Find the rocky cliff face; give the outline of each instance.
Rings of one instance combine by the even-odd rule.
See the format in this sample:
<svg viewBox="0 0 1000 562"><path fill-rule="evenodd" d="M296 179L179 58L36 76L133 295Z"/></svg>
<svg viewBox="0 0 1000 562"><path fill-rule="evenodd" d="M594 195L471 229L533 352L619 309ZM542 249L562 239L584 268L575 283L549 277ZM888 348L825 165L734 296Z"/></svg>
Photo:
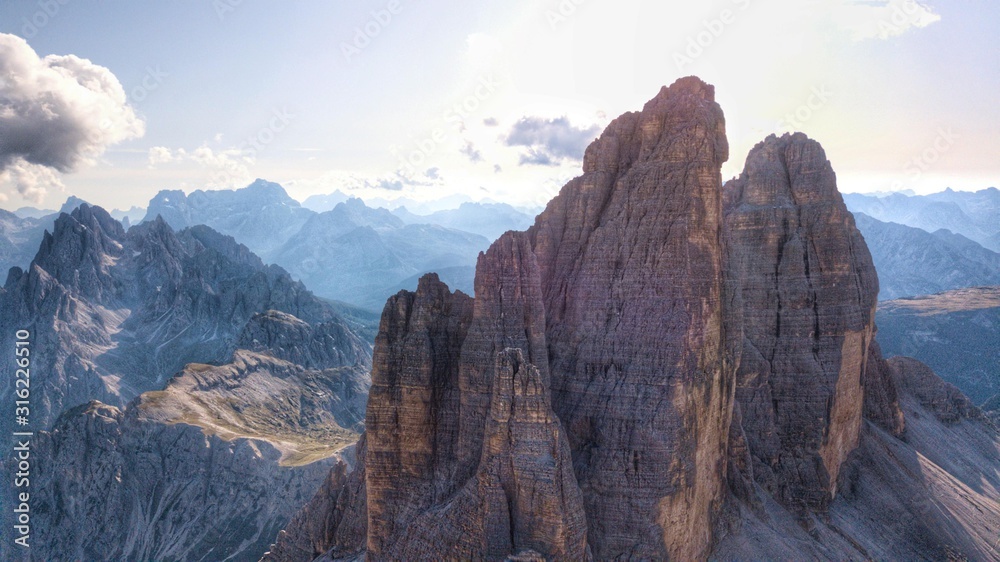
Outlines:
<svg viewBox="0 0 1000 562"><path fill-rule="evenodd" d="M729 157L723 117L711 87L692 77L665 88L638 113L623 114L586 151L583 176L571 181L528 230L537 257L544 300L554 407L567 429L588 518L588 536L597 559L625 556L691 559L706 555L711 542L712 516L722 495L735 359L733 326L725 321L720 166Z"/></svg>
<svg viewBox="0 0 1000 562"><path fill-rule="evenodd" d="M906 358L884 359L875 337L874 317L878 282L869 252L837 192L834 174L819 144L798 134L768 138L750 152L744 174L726 185L726 223L732 270L740 280L743 314L744 344L737 376L737 409L730 444L730 486L738 502L734 518L728 514L713 556L722 559L804 558L833 560L995 558L1000 553L987 537L1000 528L996 499L1000 438L969 401L918 361Z"/></svg>
<svg viewBox="0 0 1000 562"><path fill-rule="evenodd" d="M982 471L922 481L912 469L938 471L944 462L921 463L912 447L910 459L872 459L879 447L902 447L900 437L940 443L940 426L910 426L903 413L918 394L916 417L930 408L955 418L934 423L973 424L954 446L995 467L1000 440L962 403L926 376L914 391L910 366L883 359L873 340L877 278L867 249L836 189L834 174L820 146L802 135L768 138L751 152L745 173L722 190L718 171L727 154L723 120L711 87L692 77L665 88L638 113L622 115L587 149L583 175L567 184L526 233L505 233L478 259L474 299L450 291L435 277L423 277L416 293L403 291L387 302L376 342L373 381L357 470L347 475L341 467L278 539L265 560L394 559L721 559L910 557L921 550L890 542L892 517L912 521L922 499L989 514L997 478L989 474L975 497L957 492ZM963 514L926 517L906 528L909 537L943 524L977 529L972 539L947 543L961 533L934 533L929 552L991 553L982 529L998 529L996 516ZM891 500L868 502L859 490L886 484L898 472ZM872 532L862 524L868 510L881 510L882 526Z"/></svg>
<svg viewBox="0 0 1000 562"><path fill-rule="evenodd" d="M346 323L338 320L312 325L290 314L274 310L269 310L252 317L238 337L234 345L235 349L255 351L265 351L278 358L308 369L325 369L357 364L362 367L367 366L368 346L363 344ZM360 362L357 358L366 358Z"/></svg>
<svg viewBox="0 0 1000 562"><path fill-rule="evenodd" d="M366 434L367 553L377 559L434 555L498 559L517 554L567 559L620 556L693 558L705 556L710 548L712 520L723 498L737 338L725 327L720 166L728 156L723 117L711 87L693 78L666 88L640 112L620 116L586 152L583 175L566 186L527 233L507 233L479 258L475 302L426 278L416 294L402 293L387 303L376 348Z"/></svg>
<svg viewBox="0 0 1000 562"><path fill-rule="evenodd" d="M863 420L857 447L841 467L837 495L822 515L806 515L786 510L761 491L759 504L742 503L739 507L737 528L722 536L711 556L721 560L793 559L836 560L1000 560L996 539L1000 526L1000 435L965 398L918 362L904 357L883 361L879 371L888 375L897 392L896 412L906 420L904 439L897 438L873 421Z"/></svg>
<svg viewBox="0 0 1000 562"><path fill-rule="evenodd" d="M863 392L862 380L872 339L878 280L869 252L838 192L835 175L820 145L801 134L768 137L750 152L742 176L726 184L726 225L733 257L731 266L741 282L744 325L743 353L737 377L737 393L756 478L785 505L822 509L832 500L841 464L857 445L862 416Z"/></svg>

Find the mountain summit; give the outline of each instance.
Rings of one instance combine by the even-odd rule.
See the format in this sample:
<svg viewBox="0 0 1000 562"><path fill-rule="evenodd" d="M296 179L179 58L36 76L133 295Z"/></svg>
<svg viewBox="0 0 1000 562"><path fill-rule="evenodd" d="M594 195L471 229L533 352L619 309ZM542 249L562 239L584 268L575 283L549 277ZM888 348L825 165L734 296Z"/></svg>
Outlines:
<svg viewBox="0 0 1000 562"><path fill-rule="evenodd" d="M972 405L951 401L947 386L916 361L883 360L873 339L877 279L867 249L836 188L835 175L819 144L800 134L768 138L751 152L744 175L723 189L719 169L728 156L723 115L711 86L691 76L662 89L641 111L620 115L586 151L582 175L566 184L526 232L506 232L478 259L474 298L450 290L434 276L423 277L415 293L401 291L385 305L373 359L372 386L356 471L334 470L324 487L280 535L265 561L367 556L373 559L608 559L913 558L916 552L961 552L975 559L996 551L988 538L1000 528L997 500L1000 440ZM881 447L928 459L925 479L913 478L913 463L875 452ZM934 450L961 451L985 468L957 468ZM920 512L920 502L947 505L951 510ZM976 491L959 497L961 485L978 477ZM892 536L890 520L905 522L902 536ZM858 491L882 486L885 499ZM942 423L966 424L950 435Z"/></svg>

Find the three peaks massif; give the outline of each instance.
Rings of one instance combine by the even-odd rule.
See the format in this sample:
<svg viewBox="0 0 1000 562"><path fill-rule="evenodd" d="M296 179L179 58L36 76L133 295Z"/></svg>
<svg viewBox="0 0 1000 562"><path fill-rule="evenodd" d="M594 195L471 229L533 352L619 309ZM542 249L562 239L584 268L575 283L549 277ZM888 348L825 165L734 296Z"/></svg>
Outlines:
<svg viewBox="0 0 1000 562"><path fill-rule="evenodd" d="M39 435L38 559L259 559L284 562L368 559L582 560L941 559L1000 560L1000 435L992 421L963 394L914 358L882 356L875 321L879 281L869 250L842 198L822 146L802 134L770 136L751 150L741 176L722 185L720 167L730 157L723 114L710 85L690 76L662 89L641 111L618 116L585 152L582 175L569 182L525 231L506 231L477 258L473 297L429 274L386 301L372 347L352 310L316 297L279 267L267 265L233 239L197 225L176 233L160 219L125 230L103 210L84 206L60 218L27 271L13 268L0 295L0 311L37 332L46 374L38 392L50 430Z"/></svg>

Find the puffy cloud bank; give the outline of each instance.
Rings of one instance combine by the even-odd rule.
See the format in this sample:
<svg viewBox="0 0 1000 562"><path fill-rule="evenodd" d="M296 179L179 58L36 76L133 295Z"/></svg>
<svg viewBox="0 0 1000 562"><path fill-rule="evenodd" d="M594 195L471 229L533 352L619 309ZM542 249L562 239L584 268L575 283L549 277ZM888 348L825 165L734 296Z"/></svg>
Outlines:
<svg viewBox="0 0 1000 562"><path fill-rule="evenodd" d="M129 139L141 137L145 131L144 123L129 104L123 87L110 70L73 55L40 57L22 38L9 34L0 34L0 183L13 185L22 197L39 203L49 188L61 185L58 174L72 172L101 154L111 145Z"/></svg>
<svg viewBox="0 0 1000 562"><path fill-rule="evenodd" d="M546 119L540 117L528 116L522 118L512 127L505 140L507 146L519 146L526 147L527 151L521 155L520 164L542 165L555 166L562 160L581 160L585 149L600 131L600 127L593 125L586 127L575 126L565 117Z"/></svg>

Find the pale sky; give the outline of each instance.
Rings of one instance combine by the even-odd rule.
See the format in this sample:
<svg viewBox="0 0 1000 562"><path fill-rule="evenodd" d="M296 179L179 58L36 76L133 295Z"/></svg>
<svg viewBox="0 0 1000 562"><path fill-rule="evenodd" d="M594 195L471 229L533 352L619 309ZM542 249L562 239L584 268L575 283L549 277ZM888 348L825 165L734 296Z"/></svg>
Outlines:
<svg viewBox="0 0 1000 562"><path fill-rule="evenodd" d="M799 130L824 144L844 191L979 189L997 185L1000 174L1000 55L1000 4L993 0L955 2L887 0L730 0L679 2L632 0L532 0L479 3L384 1L265 2L258 0L214 0L159 2L39 0L0 3L0 206L11 209L26 205L56 208L71 194L112 209L146 204L159 189L241 188L257 177L280 183L297 199L338 190L365 197L429 200L455 194L525 205L543 205L567 179L579 174L582 149L614 116L635 109L679 77L695 74L713 85L726 117L731 154L722 177L737 175L750 148L770 133Z"/></svg>

